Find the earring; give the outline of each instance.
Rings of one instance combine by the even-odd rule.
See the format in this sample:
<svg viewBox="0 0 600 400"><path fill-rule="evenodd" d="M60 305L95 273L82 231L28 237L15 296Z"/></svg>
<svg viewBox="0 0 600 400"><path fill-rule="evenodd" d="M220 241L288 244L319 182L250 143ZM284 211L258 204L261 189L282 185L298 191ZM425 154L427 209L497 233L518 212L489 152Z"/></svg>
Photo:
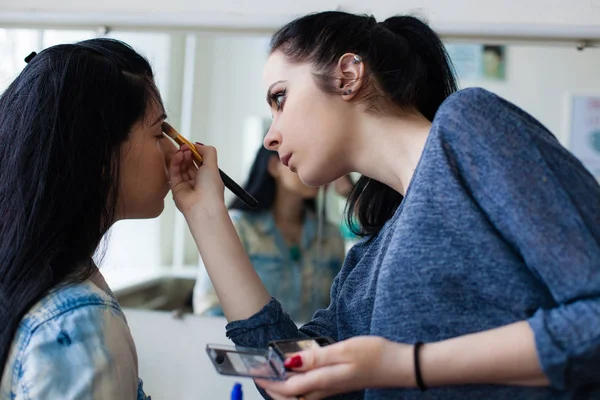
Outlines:
<svg viewBox="0 0 600 400"><path fill-rule="evenodd" d="M358 55L354 55L354 59L353 62L354 64L358 64L358 63L362 62L362 57Z"/></svg>
<svg viewBox="0 0 600 400"><path fill-rule="evenodd" d="M348 95L352 93L352 91L353 90L349 89L348 90L343 92L342 94L344 95Z"/></svg>

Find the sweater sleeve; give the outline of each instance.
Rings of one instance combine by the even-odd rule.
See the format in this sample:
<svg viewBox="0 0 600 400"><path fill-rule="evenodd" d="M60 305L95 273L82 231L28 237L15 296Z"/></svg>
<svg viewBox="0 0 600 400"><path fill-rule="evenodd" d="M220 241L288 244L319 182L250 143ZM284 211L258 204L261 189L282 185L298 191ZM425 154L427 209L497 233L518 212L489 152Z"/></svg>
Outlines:
<svg viewBox="0 0 600 400"><path fill-rule="evenodd" d="M525 264L548 289L555 301L555 306L548 309L539 309L528 321L534 333L539 362L554 388L562 389L600 383L600 186L580 162L561 146L555 138L535 119L512 104L482 89L469 89L450 98L449 102L441 107L436 126L448 157L476 203L501 235L522 258Z"/></svg>
<svg viewBox="0 0 600 400"><path fill-rule="evenodd" d="M347 255L341 270L332 283L330 305L326 309L318 310L310 321L299 329L289 316L285 313L277 299L272 299L263 309L253 316L246 320L234 321L227 325L227 336L237 345L249 347L266 347L268 342L272 340L289 339L303 337L327 337L335 341L339 341L337 306L339 301L345 301L338 296L340 289L344 284L345 279L352 270L360 255L360 251L354 246Z"/></svg>
<svg viewBox="0 0 600 400"><path fill-rule="evenodd" d="M316 312L311 321L299 328L284 310L279 302L274 298L257 313L248 319L229 323L226 328L227 336L237 345L248 347L267 347L268 341L308 337L316 337L325 336L337 341L336 293L340 275L334 281L332 288L332 300L328 308Z"/></svg>

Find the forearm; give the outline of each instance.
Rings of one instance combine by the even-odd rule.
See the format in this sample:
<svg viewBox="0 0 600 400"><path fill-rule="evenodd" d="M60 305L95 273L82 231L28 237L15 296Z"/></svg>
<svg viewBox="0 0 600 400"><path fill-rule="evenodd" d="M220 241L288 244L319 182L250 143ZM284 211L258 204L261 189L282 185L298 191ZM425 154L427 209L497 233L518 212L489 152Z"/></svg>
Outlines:
<svg viewBox="0 0 600 400"><path fill-rule="evenodd" d="M420 350L421 373L425 384L432 387L437 386L469 384L496 384L534 386L546 386L550 384L540 367L538 360L533 332L526 321L523 321L495 329L463 336L435 343L425 344Z"/></svg>
<svg viewBox="0 0 600 400"><path fill-rule="evenodd" d="M184 214L193 237L195 241L224 313L228 321L242 320L250 317L260 311L270 301L270 296L254 269L240 241L225 207L214 210L193 209Z"/></svg>

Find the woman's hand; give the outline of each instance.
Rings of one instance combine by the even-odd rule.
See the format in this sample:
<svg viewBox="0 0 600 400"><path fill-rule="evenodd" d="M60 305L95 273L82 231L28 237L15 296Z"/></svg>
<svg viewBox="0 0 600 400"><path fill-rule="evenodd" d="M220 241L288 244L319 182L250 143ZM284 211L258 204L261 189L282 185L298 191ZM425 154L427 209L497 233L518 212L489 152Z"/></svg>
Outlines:
<svg viewBox="0 0 600 400"><path fill-rule="evenodd" d="M185 215L189 213L193 210L203 210L208 211L216 209L220 209L224 207L224 186L219 174L216 149L213 147L201 145L197 143L195 146L197 151L203 158L203 162L201 167L197 168L193 161L191 152L187 145L183 145L173 156L169 167L169 177L171 185L171 189L175 203L179 210Z"/></svg>
<svg viewBox="0 0 600 400"><path fill-rule="evenodd" d="M247 319L261 310L270 300L270 296L252 265L233 225L224 203L224 186L219 173L216 150L212 147L196 144L196 148L203 158L203 164L198 168L194 165L189 148L185 144L171 159L169 174L173 197L178 208L183 214L195 241L224 313L229 321Z"/></svg>
<svg viewBox="0 0 600 400"><path fill-rule="evenodd" d="M403 387L416 387L413 364L412 346L393 342L380 337L370 336L353 338L328 346L297 353L286 359L286 366L293 368L293 372L303 372L291 375L285 382L278 382L257 379L256 383L263 388L276 400L303 398L307 400L320 399L339 394L370 388Z"/></svg>

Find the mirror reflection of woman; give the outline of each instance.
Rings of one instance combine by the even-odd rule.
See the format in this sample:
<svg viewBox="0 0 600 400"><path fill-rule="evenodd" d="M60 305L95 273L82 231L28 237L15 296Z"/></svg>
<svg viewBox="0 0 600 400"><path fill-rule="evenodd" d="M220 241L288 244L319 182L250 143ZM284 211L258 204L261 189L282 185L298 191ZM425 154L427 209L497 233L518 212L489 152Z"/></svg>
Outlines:
<svg viewBox="0 0 600 400"><path fill-rule="evenodd" d="M261 147L257 153L244 188L259 201L256 209L249 209L240 199L235 199L229 207L229 212L236 230L253 265L270 295L279 299L292 319L296 321L308 321L316 310L327 307L330 300L330 290L333 280L341 268L345 256L344 243L339 230L335 225L327 221L324 214L319 222L316 200L319 188L306 186L298 176L281 163L277 153ZM194 291L194 312L203 315L224 315L204 267L201 262L199 274ZM342 193L350 183L345 179L336 186Z"/></svg>

